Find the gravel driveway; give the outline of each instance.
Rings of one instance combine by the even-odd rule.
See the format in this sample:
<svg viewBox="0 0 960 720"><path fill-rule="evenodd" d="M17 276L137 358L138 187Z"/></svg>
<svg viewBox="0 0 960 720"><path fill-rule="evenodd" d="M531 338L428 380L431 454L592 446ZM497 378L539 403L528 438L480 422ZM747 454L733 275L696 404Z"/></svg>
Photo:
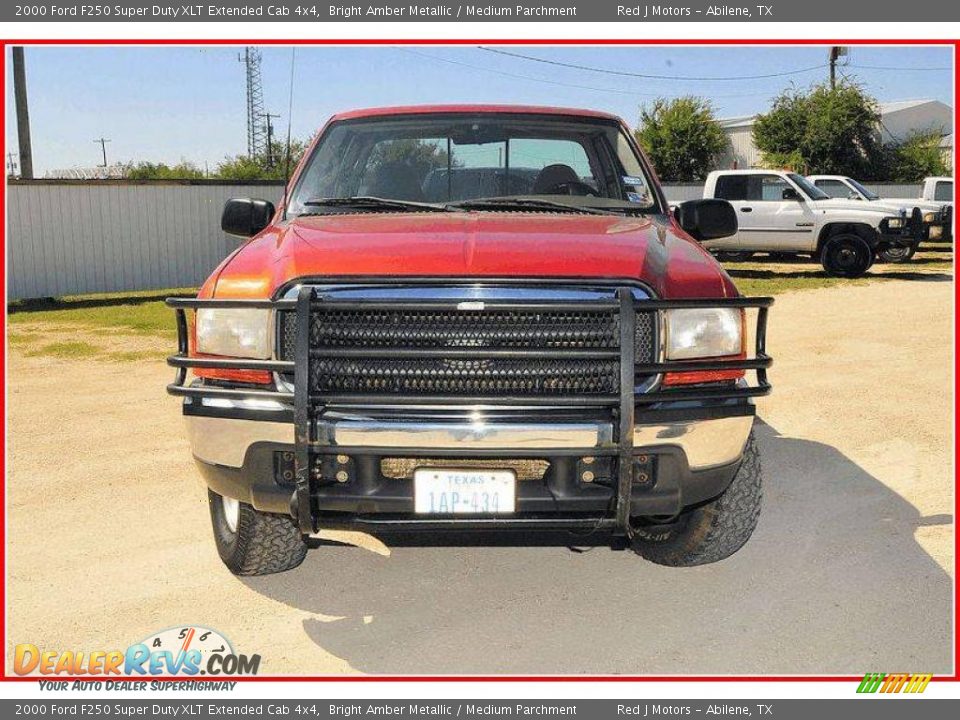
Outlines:
<svg viewBox="0 0 960 720"><path fill-rule="evenodd" d="M262 654L261 674L404 673L854 674L869 671L951 672L953 531L951 282L895 280L782 295L771 313L769 348L778 360L771 374L776 393L759 402L759 434L767 481L764 513L753 541L727 562L699 568L668 570L606 547L567 548L570 538L535 538L527 547L388 542L355 535L357 547L321 540L301 568L285 575L240 580L220 565L210 534L205 494L190 458L176 401L162 393L173 372L156 362L104 364L29 357L14 349L9 359L8 592L8 659L16 643L85 651L125 647L162 628L190 622L222 631L241 652Z"/></svg>

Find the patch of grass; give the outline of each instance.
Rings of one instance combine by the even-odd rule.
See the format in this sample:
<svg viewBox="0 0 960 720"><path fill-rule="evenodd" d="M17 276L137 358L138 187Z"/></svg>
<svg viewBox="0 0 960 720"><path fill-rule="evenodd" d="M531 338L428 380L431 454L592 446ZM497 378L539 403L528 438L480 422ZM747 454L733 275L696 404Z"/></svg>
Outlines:
<svg viewBox="0 0 960 720"><path fill-rule="evenodd" d="M838 286L860 285L888 280L905 280L921 282L953 281L953 270L952 253L939 250L920 252L910 261L898 264L886 263L875 263L863 277L855 279L839 278L827 275L818 264L806 258L767 258L760 256L745 262L726 262L722 263L743 295L774 295L792 291Z"/></svg>
<svg viewBox="0 0 960 720"><path fill-rule="evenodd" d="M101 351L98 347L87 342L81 341L67 341L48 344L38 349L27 352L26 355L30 357L52 357L60 359L81 359L95 357L99 355Z"/></svg>
<svg viewBox="0 0 960 720"><path fill-rule="evenodd" d="M169 296L194 296L196 291L188 289L173 289L168 291L157 291L91 295L14 302L8 305L8 322L11 327L20 324L51 323L61 325L73 325L100 330L117 330L128 333L160 337L167 340L176 339L175 317L173 311L165 306L163 300Z"/></svg>
<svg viewBox="0 0 960 720"><path fill-rule="evenodd" d="M35 334L26 332L8 332L7 337L8 343L12 346L22 346L30 344L38 338Z"/></svg>

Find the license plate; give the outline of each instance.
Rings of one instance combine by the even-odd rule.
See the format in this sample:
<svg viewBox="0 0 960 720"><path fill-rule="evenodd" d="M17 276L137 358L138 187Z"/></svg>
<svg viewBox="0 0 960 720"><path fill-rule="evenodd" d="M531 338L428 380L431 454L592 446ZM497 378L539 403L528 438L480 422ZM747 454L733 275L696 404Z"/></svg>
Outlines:
<svg viewBox="0 0 960 720"><path fill-rule="evenodd" d="M414 472L415 512L421 514L495 514L515 512L516 478L514 471L503 470L440 469L422 468Z"/></svg>

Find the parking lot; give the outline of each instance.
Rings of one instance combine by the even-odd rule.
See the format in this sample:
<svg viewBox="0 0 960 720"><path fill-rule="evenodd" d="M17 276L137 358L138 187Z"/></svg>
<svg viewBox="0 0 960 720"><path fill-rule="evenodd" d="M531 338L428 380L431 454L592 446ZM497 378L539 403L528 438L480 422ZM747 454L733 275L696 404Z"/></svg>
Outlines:
<svg viewBox="0 0 960 720"><path fill-rule="evenodd" d="M210 533L206 496L186 443L178 403L162 390L173 374L159 358L173 347L170 337L123 330L107 333L57 316L12 324L8 393L8 659L17 643L76 650L124 648L162 628L189 623L218 628L240 652L262 654L261 674L420 673L841 674L891 670L951 672L954 475L952 455L952 275L940 255L926 265L879 267L870 281L824 283L805 290L788 278L819 267L753 264L730 267L751 294L772 287L778 294L768 334L775 394L759 401L759 434L766 479L765 507L755 536L740 553L717 565L686 569L663 568L576 536L523 537L515 545L453 537L424 541L324 535L299 569L283 575L240 580L220 565ZM74 350L43 351L57 340Z"/></svg>

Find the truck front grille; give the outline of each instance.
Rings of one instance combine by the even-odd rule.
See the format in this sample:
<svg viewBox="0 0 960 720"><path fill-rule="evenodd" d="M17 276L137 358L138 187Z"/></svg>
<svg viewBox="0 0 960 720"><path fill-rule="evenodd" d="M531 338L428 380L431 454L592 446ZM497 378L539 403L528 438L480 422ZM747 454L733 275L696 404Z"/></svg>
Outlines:
<svg viewBox="0 0 960 720"><path fill-rule="evenodd" d="M341 309L332 304L315 303L310 316L310 392L321 400L326 395L377 396L422 395L426 401L433 397L500 397L607 396L619 393L620 316L616 310L552 310L500 309L478 310L444 309ZM637 363L655 362L655 312L636 313L635 353ZM295 314L284 311L280 322L278 343L280 359L294 359Z"/></svg>

